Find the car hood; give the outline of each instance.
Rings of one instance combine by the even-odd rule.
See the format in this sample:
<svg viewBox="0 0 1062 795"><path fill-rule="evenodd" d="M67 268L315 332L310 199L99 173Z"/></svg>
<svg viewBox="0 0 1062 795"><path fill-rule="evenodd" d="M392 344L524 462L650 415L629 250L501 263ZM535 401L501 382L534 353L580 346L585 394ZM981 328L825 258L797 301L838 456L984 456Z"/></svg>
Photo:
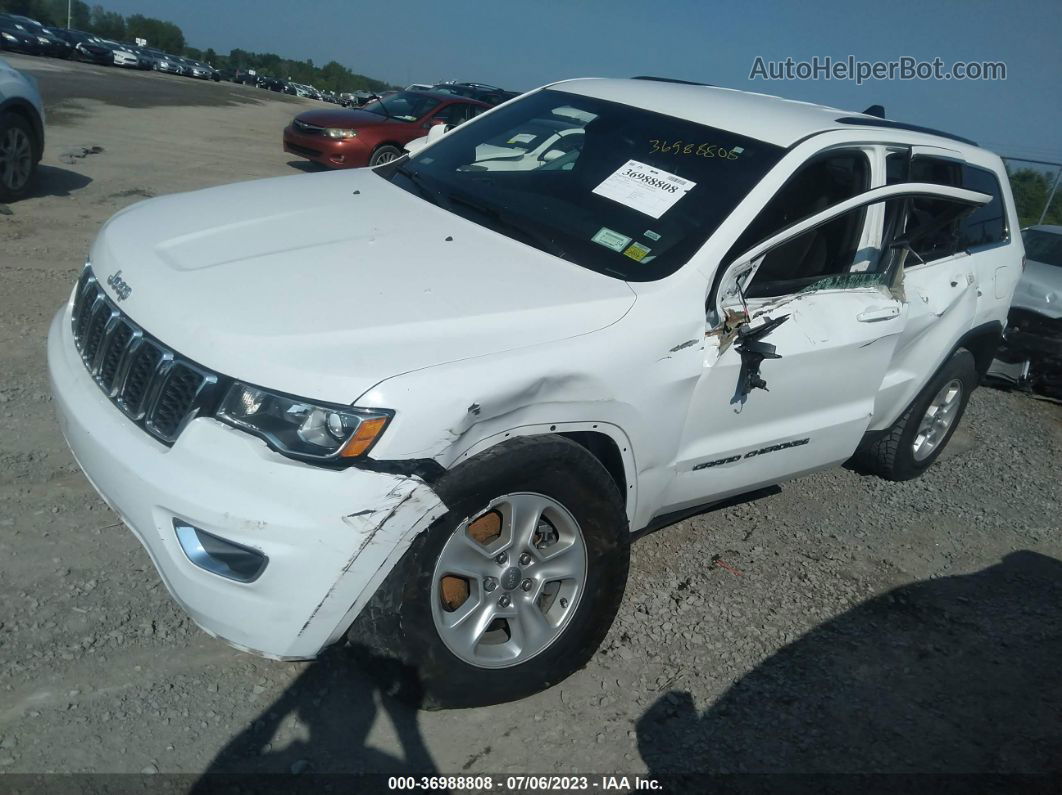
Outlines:
<svg viewBox="0 0 1062 795"><path fill-rule="evenodd" d="M104 226L90 254L95 274L112 299L120 298L106 281L117 273L130 291L118 305L136 322L171 348L211 369L251 383L310 398L348 404L384 378L439 364L517 349L593 332L617 321L633 306L635 295L626 283L576 266L453 215L389 183L367 169L260 180L148 200L121 211Z"/></svg>
<svg viewBox="0 0 1062 795"><path fill-rule="evenodd" d="M1029 259L1026 263L1026 267L1013 296L1012 306L1027 309L1054 319L1062 318L1062 267Z"/></svg>
<svg viewBox="0 0 1062 795"><path fill-rule="evenodd" d="M307 123L323 127L357 128L387 124L400 125L405 128L414 128L415 124L411 122L404 122L362 110L350 109L321 109L301 113L296 118Z"/></svg>

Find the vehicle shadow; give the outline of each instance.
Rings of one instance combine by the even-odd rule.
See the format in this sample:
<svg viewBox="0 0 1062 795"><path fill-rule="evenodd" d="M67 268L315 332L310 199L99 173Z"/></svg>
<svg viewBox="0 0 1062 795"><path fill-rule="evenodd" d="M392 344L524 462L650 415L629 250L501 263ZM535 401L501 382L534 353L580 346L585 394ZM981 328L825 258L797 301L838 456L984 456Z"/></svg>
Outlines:
<svg viewBox="0 0 1062 795"><path fill-rule="evenodd" d="M373 656L361 648L335 647L311 664L281 696L268 706L217 754L190 791L196 793L214 792L231 787L254 789L256 781L275 787L279 773L293 783L292 773L299 774L300 787L313 786L316 773L331 777L337 774L433 774L437 770L418 727L416 704L421 703L418 681L409 668L397 662ZM402 749L402 757L366 745L370 731L380 714L386 714ZM277 732L297 722L301 725L293 733L302 735L284 745Z"/></svg>
<svg viewBox="0 0 1062 795"><path fill-rule="evenodd" d="M29 191L29 197L42 197L49 196L66 197L90 184L92 179L82 174L60 167L41 164L37 170L37 174Z"/></svg>
<svg viewBox="0 0 1062 795"><path fill-rule="evenodd" d="M825 774L973 774L983 777L1062 773L1062 561L1024 550L1008 555L1002 562L976 573L917 582L876 597L821 625L771 656L735 684L700 717L689 693L672 691L649 708L636 725L640 752L652 775L769 773L798 775L760 778L764 787L782 789L826 785ZM977 779L983 791L999 791L984 779ZM904 783L893 777L888 785L901 792ZM931 783L923 777L919 790Z"/></svg>

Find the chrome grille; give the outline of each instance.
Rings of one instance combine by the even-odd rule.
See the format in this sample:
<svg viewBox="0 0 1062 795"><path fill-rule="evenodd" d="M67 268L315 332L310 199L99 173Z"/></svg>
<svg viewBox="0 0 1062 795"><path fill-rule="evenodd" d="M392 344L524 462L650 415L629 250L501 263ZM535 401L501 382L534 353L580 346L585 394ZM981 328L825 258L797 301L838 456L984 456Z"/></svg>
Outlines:
<svg viewBox="0 0 1062 795"><path fill-rule="evenodd" d="M78 282L73 302L72 327L76 347L88 371L106 395L134 422L157 439L170 445L190 420L211 408L218 398L220 376L174 352L149 335L129 318L107 297L90 269L86 266Z"/></svg>

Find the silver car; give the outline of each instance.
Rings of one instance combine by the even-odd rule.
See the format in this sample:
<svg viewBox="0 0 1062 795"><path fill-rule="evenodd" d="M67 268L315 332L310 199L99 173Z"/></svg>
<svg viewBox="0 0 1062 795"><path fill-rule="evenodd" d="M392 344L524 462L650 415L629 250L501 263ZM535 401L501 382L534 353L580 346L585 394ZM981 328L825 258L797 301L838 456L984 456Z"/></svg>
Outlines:
<svg viewBox="0 0 1062 795"><path fill-rule="evenodd" d="M1022 231L1027 258L1024 272L1015 291L1004 336L1005 340L988 374L998 379L1054 396L1062 396L1062 225L1036 225Z"/></svg>

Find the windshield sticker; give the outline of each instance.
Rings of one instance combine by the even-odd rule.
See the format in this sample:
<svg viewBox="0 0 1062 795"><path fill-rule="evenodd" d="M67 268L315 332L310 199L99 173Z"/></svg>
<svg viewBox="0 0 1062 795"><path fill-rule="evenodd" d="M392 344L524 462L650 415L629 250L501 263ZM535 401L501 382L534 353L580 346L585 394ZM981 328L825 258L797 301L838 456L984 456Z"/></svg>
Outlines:
<svg viewBox="0 0 1062 795"><path fill-rule="evenodd" d="M507 142L509 144L529 143L534 140L536 136L531 133L520 133L510 138Z"/></svg>
<svg viewBox="0 0 1062 795"><path fill-rule="evenodd" d="M627 245L631 242L631 238L607 228L603 227L592 237L592 241L618 252L622 252Z"/></svg>
<svg viewBox="0 0 1062 795"><path fill-rule="evenodd" d="M629 160L595 188L592 192L658 219L697 184L694 182L634 160Z"/></svg>
<svg viewBox="0 0 1062 795"><path fill-rule="evenodd" d="M744 151L742 147L734 147L729 150L716 144L704 143L689 143L679 140L672 142L660 139L649 139L650 153L680 154L684 155L735 160Z"/></svg>
<svg viewBox="0 0 1062 795"><path fill-rule="evenodd" d="M636 261L640 261L644 260L651 249L640 243L634 242L622 253L626 256Z"/></svg>
<svg viewBox="0 0 1062 795"><path fill-rule="evenodd" d="M658 241L662 238L659 234L651 230L646 230L648 231L643 232L643 236L653 241Z"/></svg>

